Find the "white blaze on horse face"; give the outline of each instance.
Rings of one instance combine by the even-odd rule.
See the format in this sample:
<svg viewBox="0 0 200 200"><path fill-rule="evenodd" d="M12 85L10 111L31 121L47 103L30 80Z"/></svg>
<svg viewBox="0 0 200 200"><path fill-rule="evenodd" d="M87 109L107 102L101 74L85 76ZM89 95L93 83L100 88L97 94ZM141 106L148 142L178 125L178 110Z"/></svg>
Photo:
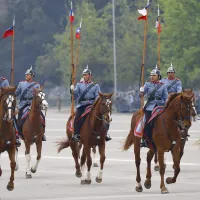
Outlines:
<svg viewBox="0 0 200 200"><path fill-rule="evenodd" d="M49 108L48 107L48 103L45 98L45 96L46 96L44 92L39 92L38 95L41 99L42 101L42 105L44 108L45 109Z"/></svg>
<svg viewBox="0 0 200 200"><path fill-rule="evenodd" d="M9 95L7 100L6 101L7 105L9 109L8 108L8 113L7 120L10 121L12 120L12 111L11 113L12 109L11 111L13 100L14 102L14 97L11 95Z"/></svg>
<svg viewBox="0 0 200 200"><path fill-rule="evenodd" d="M112 121L111 114L111 110L110 112L111 107L110 109L111 102L112 103L110 99L107 99L106 101L107 109L109 110L108 115L108 120L109 122Z"/></svg>

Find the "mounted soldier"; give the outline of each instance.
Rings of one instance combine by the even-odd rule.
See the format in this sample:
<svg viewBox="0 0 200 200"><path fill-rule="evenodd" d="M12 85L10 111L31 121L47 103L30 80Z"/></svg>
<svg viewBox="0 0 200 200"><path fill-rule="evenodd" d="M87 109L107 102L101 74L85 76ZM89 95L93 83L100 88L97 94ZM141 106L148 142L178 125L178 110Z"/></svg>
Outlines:
<svg viewBox="0 0 200 200"><path fill-rule="evenodd" d="M0 88L4 87L9 86L9 83L7 79L3 77L0 77Z"/></svg>
<svg viewBox="0 0 200 200"><path fill-rule="evenodd" d="M76 142L80 142L80 131L82 123L82 120L79 119L81 116L85 111L88 106L93 105L95 101L98 97L99 96L100 88L99 84L96 83L92 81L92 72L87 67L83 70L82 74L83 78L80 82L76 84L76 87L73 85L70 86L70 90L74 95L75 101L77 98L78 102L76 108L76 115L74 121L74 134L72 138L72 140ZM105 140L107 141L111 140L111 139L107 133Z"/></svg>
<svg viewBox="0 0 200 200"><path fill-rule="evenodd" d="M146 82L144 86L140 88L140 96L148 95L147 96L147 101L144 107L145 123L146 126L145 127L144 131L149 140L151 140L152 135L151 137L152 128L151 123L149 124L147 124L151 116L153 110L158 106L164 106L166 101L168 97L168 94L166 86L159 80L161 80L161 76L160 72L157 68L153 70L152 70L150 74L151 80L150 82ZM142 145L146 147L149 145L145 142L147 142L147 140L144 140L142 144Z"/></svg>
<svg viewBox="0 0 200 200"><path fill-rule="evenodd" d="M25 81L23 81L19 82L16 92L16 96L20 96L20 99L18 107L19 111L18 116L18 129L19 133L22 133L22 125L21 120L23 113L24 109L31 105L31 104L33 97L34 89L38 89L40 88L40 84L36 82L33 81L33 78L35 74L31 65L30 69L27 70L25 74ZM43 135L42 141L46 141L46 137L47 136Z"/></svg>
<svg viewBox="0 0 200 200"><path fill-rule="evenodd" d="M175 70L172 65L172 62L170 67L169 67L167 71L167 75L168 77L161 80L161 82L162 82L166 85L168 93L170 94L171 93L178 93L182 92L182 84L181 80L175 77Z"/></svg>

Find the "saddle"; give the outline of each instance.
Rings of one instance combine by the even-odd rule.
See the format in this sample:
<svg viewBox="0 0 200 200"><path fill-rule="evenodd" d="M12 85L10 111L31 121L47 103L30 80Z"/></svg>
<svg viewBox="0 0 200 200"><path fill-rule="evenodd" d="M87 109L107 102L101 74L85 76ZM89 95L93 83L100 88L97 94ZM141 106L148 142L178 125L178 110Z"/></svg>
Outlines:
<svg viewBox="0 0 200 200"><path fill-rule="evenodd" d="M22 116L20 120L19 119L17 123L18 127L18 130L21 137L23 138L23 136L22 129L23 125L28 117L29 114L31 109L31 105L28 106L23 109ZM46 126L45 119L45 117L43 113L41 111L40 118L41 122L44 128Z"/></svg>
<svg viewBox="0 0 200 200"><path fill-rule="evenodd" d="M81 123L81 127L83 123L88 114L91 112L93 105L89 105L85 110L85 112L78 118L78 122L79 120L83 121ZM72 119L71 119L68 124L68 128L72 133L74 131L74 127L73 123L74 119L72 122Z"/></svg>

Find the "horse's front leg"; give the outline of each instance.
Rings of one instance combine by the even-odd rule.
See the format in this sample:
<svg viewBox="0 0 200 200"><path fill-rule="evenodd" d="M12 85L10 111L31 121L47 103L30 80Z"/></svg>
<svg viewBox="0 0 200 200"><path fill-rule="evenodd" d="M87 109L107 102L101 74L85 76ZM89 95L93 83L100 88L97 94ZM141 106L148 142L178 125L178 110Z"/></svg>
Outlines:
<svg viewBox="0 0 200 200"><path fill-rule="evenodd" d="M137 192L142 192L143 190L141 183L140 168L141 159L140 156L140 140L142 139L135 137L134 143L134 147L135 161L137 171L136 180L137 184L136 182L136 188L135 188Z"/></svg>
<svg viewBox="0 0 200 200"><path fill-rule="evenodd" d="M84 171L85 169L86 155L84 150L84 146L83 149L81 157L81 175L82 173L81 180L81 184L85 184L85 175Z"/></svg>
<svg viewBox="0 0 200 200"><path fill-rule="evenodd" d="M152 178L151 169L151 161L153 158L154 154L157 154L152 150L150 149L147 154L147 169L146 180L144 184L144 185L146 189L150 189L151 187L151 176Z"/></svg>
<svg viewBox="0 0 200 200"><path fill-rule="evenodd" d="M18 149L19 148L15 147L15 157L16 165L15 170L16 172L19 168L18 159Z"/></svg>
<svg viewBox="0 0 200 200"><path fill-rule="evenodd" d="M11 174L9 184L8 182L7 188L10 192L11 191L14 189L14 174L16 165L15 158L15 144L13 144L13 147L9 149L8 150L9 157L10 161Z"/></svg>
<svg viewBox="0 0 200 200"><path fill-rule="evenodd" d="M37 137L35 142L36 144L37 153L36 164L35 165L31 167L31 171L32 173L36 173L39 163L41 159L42 144L42 135L44 134L39 134L41 135Z"/></svg>
<svg viewBox="0 0 200 200"><path fill-rule="evenodd" d="M105 140L104 143L100 145L99 146L100 161L100 168L96 178L96 182L99 183L103 182L102 181L103 170L104 164L106 158L105 153Z"/></svg>
<svg viewBox="0 0 200 200"><path fill-rule="evenodd" d="M170 184L175 183L179 173L180 173L180 145L177 143L173 148L171 151L172 153L174 165L174 176L172 177L168 177L166 180L167 184Z"/></svg>
<svg viewBox="0 0 200 200"><path fill-rule="evenodd" d="M158 150L158 158L160 170L161 181L160 185L161 193L164 194L169 193L166 187L165 188L164 179L165 170L164 161L164 151Z"/></svg>
<svg viewBox="0 0 200 200"><path fill-rule="evenodd" d="M98 167L98 165L96 161L96 146L94 146L92 147L93 161L93 167Z"/></svg>
<svg viewBox="0 0 200 200"><path fill-rule="evenodd" d="M32 178L30 164L31 160L30 147L31 141L25 141L25 150L26 148L25 152L25 156L27 164L26 170L26 174L24 175L26 175L26 179L28 179Z"/></svg>
<svg viewBox="0 0 200 200"><path fill-rule="evenodd" d="M0 177L2 175L1 162L1 152L0 155Z"/></svg>

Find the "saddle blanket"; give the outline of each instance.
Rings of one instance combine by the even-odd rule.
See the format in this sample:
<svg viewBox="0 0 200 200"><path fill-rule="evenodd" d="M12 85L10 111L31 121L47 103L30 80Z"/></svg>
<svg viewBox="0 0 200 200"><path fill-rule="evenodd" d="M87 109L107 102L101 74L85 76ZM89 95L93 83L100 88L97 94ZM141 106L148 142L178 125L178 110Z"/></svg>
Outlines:
<svg viewBox="0 0 200 200"><path fill-rule="evenodd" d="M89 105L91 106L88 106L84 112L78 119L79 120L83 119L85 117L91 112L93 105ZM68 124L68 128L72 133L74 131L74 127L73 123L74 119L72 122L72 118Z"/></svg>
<svg viewBox="0 0 200 200"><path fill-rule="evenodd" d="M21 119L22 123L24 123L30 112L31 108L31 106L28 106L23 109L23 113ZM43 125L45 128L45 118L42 112L41 113L40 118Z"/></svg>
<svg viewBox="0 0 200 200"><path fill-rule="evenodd" d="M143 136L146 119L144 114L136 123L136 126L134 130L134 135L137 137L142 138ZM149 120L146 124L147 125L149 123L159 115L162 113L163 113L165 107L163 106L159 106L155 108L154 109L152 112L151 116Z"/></svg>

